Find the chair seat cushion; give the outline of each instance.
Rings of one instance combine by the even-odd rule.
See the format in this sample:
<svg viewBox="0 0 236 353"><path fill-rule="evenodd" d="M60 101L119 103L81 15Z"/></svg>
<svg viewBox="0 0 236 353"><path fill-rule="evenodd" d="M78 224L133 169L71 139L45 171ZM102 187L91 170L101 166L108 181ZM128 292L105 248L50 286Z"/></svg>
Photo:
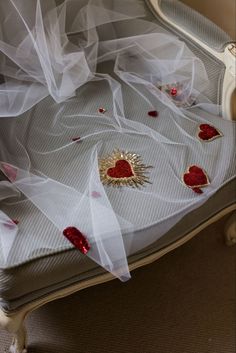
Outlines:
<svg viewBox="0 0 236 353"><path fill-rule="evenodd" d="M60 289L77 282L94 277L105 272L103 269L97 265L87 257L82 256L77 250L71 249L59 253L39 258L18 266L0 271L0 304L2 309L7 312L13 312L23 305L46 295L56 290ZM208 200L204 205L188 214L168 232L161 238L150 246L128 258L130 264L147 256L159 250L180 239L200 225L225 208L235 203L236 199L235 191L236 185L236 179L227 184ZM155 232L155 227L154 225L152 231Z"/></svg>

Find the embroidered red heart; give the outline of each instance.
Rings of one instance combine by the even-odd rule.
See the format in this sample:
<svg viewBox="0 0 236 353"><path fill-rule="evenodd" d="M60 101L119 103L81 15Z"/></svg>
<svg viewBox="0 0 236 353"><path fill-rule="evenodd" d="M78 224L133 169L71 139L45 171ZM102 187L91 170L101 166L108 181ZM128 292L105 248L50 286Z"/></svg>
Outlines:
<svg viewBox="0 0 236 353"><path fill-rule="evenodd" d="M187 172L183 174L183 180L186 186L190 187L194 191L199 194L202 193L200 187L203 187L209 185L209 180L207 175L203 169L195 165L189 167Z"/></svg>
<svg viewBox="0 0 236 353"><path fill-rule="evenodd" d="M218 137L222 136L222 134L214 127L208 124L201 124L199 127L200 132L199 130L198 136L201 140L208 141L212 140Z"/></svg>
<svg viewBox="0 0 236 353"><path fill-rule="evenodd" d="M107 175L113 178L126 178L134 176L134 174L130 165L128 161L124 160L117 160L115 166L116 167L110 168L107 171Z"/></svg>
<svg viewBox="0 0 236 353"><path fill-rule="evenodd" d="M85 236L75 227L68 227L64 229L63 234L82 254L87 254L87 253L90 249L90 245L87 240Z"/></svg>

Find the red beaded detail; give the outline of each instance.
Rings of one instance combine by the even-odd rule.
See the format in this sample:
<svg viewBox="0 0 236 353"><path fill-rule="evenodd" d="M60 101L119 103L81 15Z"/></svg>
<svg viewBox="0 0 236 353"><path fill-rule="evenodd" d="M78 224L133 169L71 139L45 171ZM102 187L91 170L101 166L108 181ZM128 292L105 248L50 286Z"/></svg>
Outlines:
<svg viewBox="0 0 236 353"><path fill-rule="evenodd" d="M113 178L126 178L134 176L134 174L130 165L128 161L124 160L119 160L115 163L115 167L107 169L107 175Z"/></svg>
<svg viewBox="0 0 236 353"><path fill-rule="evenodd" d="M173 87L170 89L170 93L172 96L176 96L178 92L177 89L178 88Z"/></svg>
<svg viewBox="0 0 236 353"><path fill-rule="evenodd" d="M85 236L75 227L66 227L68 228L64 229L63 234L82 254L87 254L90 249L90 245L87 240Z"/></svg>
<svg viewBox="0 0 236 353"><path fill-rule="evenodd" d="M183 174L183 182L184 182L186 186L190 187L193 191L199 194L203 193L201 189L201 187L203 187L209 185L209 180L207 175L205 171L201 168L197 166L194 165L189 167L187 172Z"/></svg>
<svg viewBox="0 0 236 353"><path fill-rule="evenodd" d="M154 111L149 111L148 114L149 116L154 117L158 117L158 113L155 109Z"/></svg>
<svg viewBox="0 0 236 353"><path fill-rule="evenodd" d="M199 127L199 131L198 135L199 139L203 140L204 141L209 141L214 140L214 139L222 136L222 133L215 128L215 127L208 124L201 124Z"/></svg>
<svg viewBox="0 0 236 353"><path fill-rule="evenodd" d="M106 111L106 109L102 107L101 106L98 110L100 114L101 112L103 115Z"/></svg>

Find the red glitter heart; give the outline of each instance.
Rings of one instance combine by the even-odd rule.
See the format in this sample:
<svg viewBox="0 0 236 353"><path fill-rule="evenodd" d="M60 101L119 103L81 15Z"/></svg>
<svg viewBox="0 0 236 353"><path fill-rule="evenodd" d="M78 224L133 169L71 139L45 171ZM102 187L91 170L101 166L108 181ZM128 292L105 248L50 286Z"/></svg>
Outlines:
<svg viewBox="0 0 236 353"><path fill-rule="evenodd" d="M202 191L200 188L201 187L209 185L209 181L207 176L204 170L201 168L197 166L194 165L188 168L188 172L184 173L183 178L184 183L194 191L199 194L203 192Z"/></svg>
<svg viewBox="0 0 236 353"><path fill-rule="evenodd" d="M202 124L199 126L200 132L198 133L198 137L202 140L207 141L212 140L218 137L222 136L222 134L214 127L208 124Z"/></svg>
<svg viewBox="0 0 236 353"><path fill-rule="evenodd" d="M154 117L158 117L158 113L155 109L154 111L149 111L148 114L149 116Z"/></svg>
<svg viewBox="0 0 236 353"><path fill-rule="evenodd" d="M87 240L85 236L75 227L66 227L68 228L64 229L63 234L82 254L87 254L90 249L90 245Z"/></svg>
<svg viewBox="0 0 236 353"><path fill-rule="evenodd" d="M132 169L128 161L124 160L118 160L113 168L109 168L107 171L107 175L113 178L125 178L134 176Z"/></svg>

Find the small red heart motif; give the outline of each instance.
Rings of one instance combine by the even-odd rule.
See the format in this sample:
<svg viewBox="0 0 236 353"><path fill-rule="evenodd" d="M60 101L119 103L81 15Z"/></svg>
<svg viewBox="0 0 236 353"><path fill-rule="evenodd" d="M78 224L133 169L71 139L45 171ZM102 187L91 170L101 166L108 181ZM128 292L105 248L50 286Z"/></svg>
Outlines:
<svg viewBox="0 0 236 353"><path fill-rule="evenodd" d="M115 166L116 167L110 168L107 171L107 175L113 178L126 178L134 176L134 174L130 165L128 161L124 160L117 160Z"/></svg>
<svg viewBox="0 0 236 353"><path fill-rule="evenodd" d="M222 135L216 128L208 124L201 124L199 127L200 132L199 130L198 137L202 140L207 141L212 140L218 137L221 137Z"/></svg>
<svg viewBox="0 0 236 353"><path fill-rule="evenodd" d="M186 186L190 187L194 191L200 194L201 193L200 187L203 187L209 185L209 180L207 175L203 169L197 166L193 165L194 166L189 167L187 172L183 174L183 180Z"/></svg>
<svg viewBox="0 0 236 353"><path fill-rule="evenodd" d="M87 254L87 253L90 249L90 245L87 240L85 236L75 227L74 227L71 226L64 229L63 234L82 254Z"/></svg>

